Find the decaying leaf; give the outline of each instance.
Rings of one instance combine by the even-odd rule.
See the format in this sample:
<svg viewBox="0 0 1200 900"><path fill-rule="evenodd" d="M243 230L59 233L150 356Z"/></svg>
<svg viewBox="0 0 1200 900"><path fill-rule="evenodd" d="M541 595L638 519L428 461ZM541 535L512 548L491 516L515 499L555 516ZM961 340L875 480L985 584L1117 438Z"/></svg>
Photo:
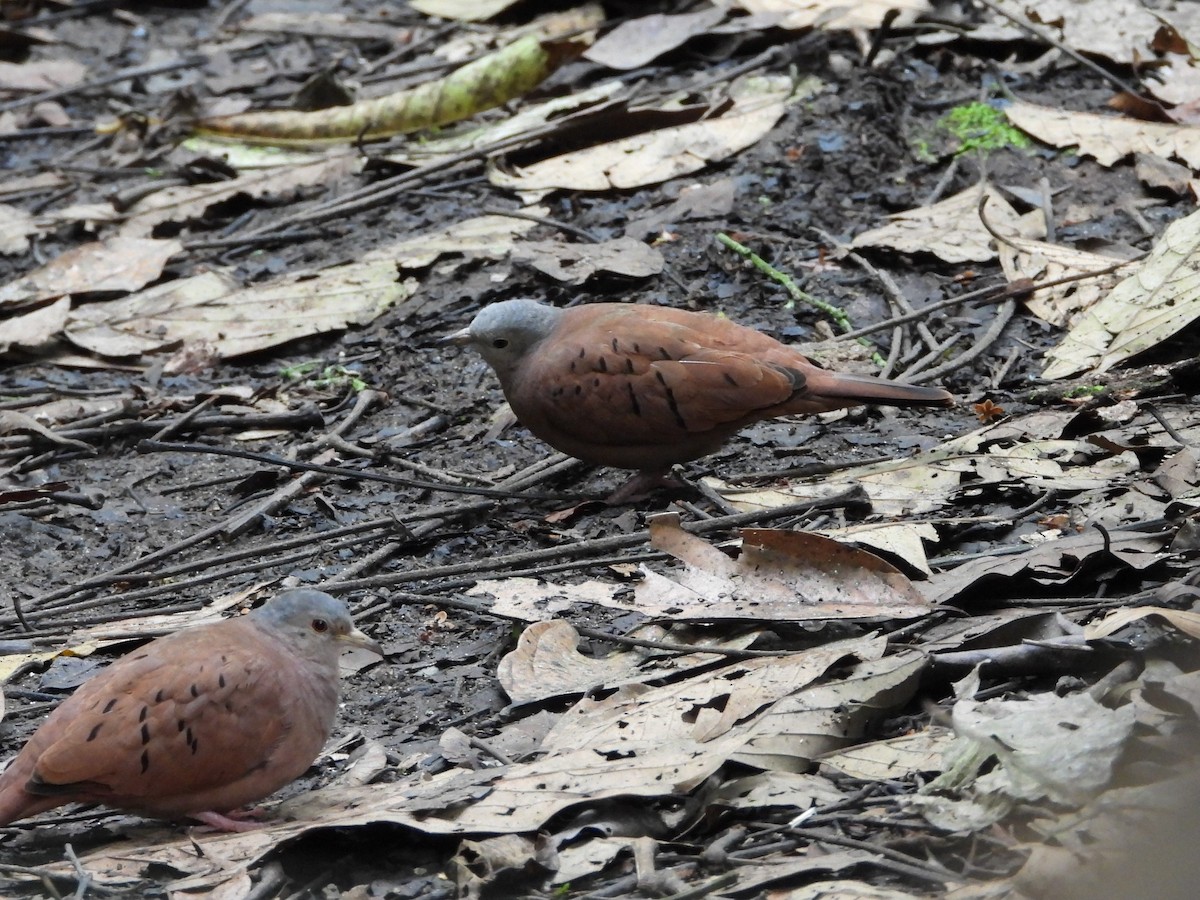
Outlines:
<svg viewBox="0 0 1200 900"><path fill-rule="evenodd" d="M411 295L417 287L414 279L400 280L394 262L356 262L327 269L315 277L300 274L275 283L226 290L228 280L214 272L166 284L120 300L86 305L72 312L65 334L76 345L102 354L135 356L196 342L210 341L220 357L228 358L257 351L309 335L369 322L394 304Z"/></svg>
<svg viewBox="0 0 1200 900"><path fill-rule="evenodd" d="M1084 276L1111 268L1122 260L1065 246L1013 236L1001 244L999 251L1000 264L1010 282L1026 278L1038 283L1055 281L1072 276ZM1022 300L1027 309L1042 320L1064 328L1082 311L1091 307L1121 279L1123 271L1117 270L1044 289L1039 289Z"/></svg>
<svg viewBox="0 0 1200 900"><path fill-rule="evenodd" d="M1107 786L1121 753L1135 726L1135 710L1130 705L1111 710L1084 692L1061 697L1047 692L1019 700L999 699L976 701L972 699L979 677L973 674L959 684L959 695L951 714L957 741L948 753L946 771L923 788L920 795L911 801L930 821L958 828L964 815L980 827L989 820L998 821L1018 802L1052 801L1075 806L1085 802Z"/></svg>
<svg viewBox="0 0 1200 900"><path fill-rule="evenodd" d="M62 297L51 303L28 312L5 319L3 329L0 333L0 354L6 353L14 347L29 349L37 348L49 341L60 333L67 319L71 304L69 297Z"/></svg>
<svg viewBox="0 0 1200 900"><path fill-rule="evenodd" d="M894 25L901 27L911 25L919 15L931 9L933 5L926 0L861 0L849 4L841 0L734 0L734 5L753 15L757 27L771 26L792 30L815 28L834 30L869 29L879 27L888 13L894 10L899 12Z"/></svg>
<svg viewBox="0 0 1200 900"><path fill-rule="evenodd" d="M16 256L26 252L30 244L30 236L40 233L41 229L32 215L20 208L6 204L0 204L0 255Z"/></svg>
<svg viewBox="0 0 1200 900"><path fill-rule="evenodd" d="M719 6L708 6L691 12L669 15L656 13L622 22L598 40L583 54L586 58L611 68L622 70L633 69L646 65L661 55L681 46L694 36L705 34L715 25L725 19L727 11Z"/></svg>
<svg viewBox="0 0 1200 900"><path fill-rule="evenodd" d="M981 198L987 197L983 214L993 230L1004 236L1041 237L1045 232L1039 215L1032 219L1019 216L998 191L988 185L976 185L931 206L921 207L891 216L889 224L858 234L851 243L853 247L882 246L908 253L929 252L948 262L982 262L994 259L997 254L994 237L984 224L979 210Z"/></svg>
<svg viewBox="0 0 1200 900"><path fill-rule="evenodd" d="M1089 640L1099 639L1114 634L1125 626L1148 616L1159 616L1179 630L1193 638L1200 639L1200 613L1189 610L1182 610L1152 606L1141 606L1117 610L1111 613L1102 620L1089 624L1084 631L1084 637Z"/></svg>
<svg viewBox="0 0 1200 900"><path fill-rule="evenodd" d="M565 694L580 693L602 687L611 688L626 684L634 684L661 677L666 673L676 676L694 667L711 665L716 657L705 649L737 649L749 646L755 639L755 632L696 641L695 653L673 654L667 659L658 659L661 654L650 649L634 648L599 658L582 654L578 649L580 636L569 623L556 619L530 624L522 633L516 649L502 657L496 676L513 703L527 703ZM504 592L521 588L513 581L532 583L532 579L507 579L500 582L480 582L470 593L490 593L498 597L497 606ZM637 637L650 637L639 632Z"/></svg>
<svg viewBox="0 0 1200 900"><path fill-rule="evenodd" d="M651 131L544 160L509 173L493 165L489 170L489 179L498 186L524 192L544 193L557 189L596 191L631 188L659 182L693 172L753 145L775 124L785 111L787 103L798 99L790 79L785 76L760 76L739 81L731 87L732 106L720 115L698 122Z"/></svg>
<svg viewBox="0 0 1200 900"><path fill-rule="evenodd" d="M513 246L512 259L517 262L523 262L559 281L574 285L581 285L596 273L608 273L633 278L644 278L660 273L666 263L657 249L631 237L623 237L593 244L582 243L570 244L557 241L526 241Z"/></svg>
<svg viewBox="0 0 1200 900"><path fill-rule="evenodd" d="M1176 158L1185 162L1194 170L1200 168L1200 127L1141 121L1117 116L1073 111L1040 106L1023 101L1016 101L1005 109L1005 114L1014 125L1046 144L1058 147L1077 147L1080 152L1096 159L1101 165L1111 166L1123 158L1135 153L1153 154L1166 159Z"/></svg>
<svg viewBox="0 0 1200 900"><path fill-rule="evenodd" d="M306 112L286 110L252 112L200 120L196 127L198 134L284 146L306 146L325 143L384 139L470 118L479 112L496 107L532 90L560 65L583 49L583 45L565 41L549 42L530 34L487 56L463 66L443 78L395 94L360 101L348 106Z"/></svg>
<svg viewBox="0 0 1200 900"><path fill-rule="evenodd" d="M45 265L0 287L0 307L25 305L72 294L117 291L134 291L159 278L168 260L183 249L178 239L162 240L116 236L110 238L81 245L61 254Z"/></svg>
<svg viewBox="0 0 1200 900"><path fill-rule="evenodd" d="M1168 225L1148 256L1106 296L1081 315L1064 339L1047 354L1049 364L1043 374L1044 379L1061 378L1089 369L1105 371L1171 337L1200 317L1200 212L1195 212Z"/></svg>

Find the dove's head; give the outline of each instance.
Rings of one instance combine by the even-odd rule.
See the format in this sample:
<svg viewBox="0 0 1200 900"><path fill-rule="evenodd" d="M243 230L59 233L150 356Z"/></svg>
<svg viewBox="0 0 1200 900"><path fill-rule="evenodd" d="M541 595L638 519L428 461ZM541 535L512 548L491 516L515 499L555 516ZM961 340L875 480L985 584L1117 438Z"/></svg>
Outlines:
<svg viewBox="0 0 1200 900"><path fill-rule="evenodd" d="M446 337L442 342L473 346L496 372L503 386L507 387L513 374L527 353L554 330L562 314L560 309L527 299L514 299L491 304L480 311L469 326Z"/></svg>
<svg viewBox="0 0 1200 900"><path fill-rule="evenodd" d="M348 646L359 646L383 655L378 643L355 627L346 603L322 591L306 588L286 590L249 614L260 627L284 641L298 654L307 658L320 658L331 655L334 659L341 649Z"/></svg>

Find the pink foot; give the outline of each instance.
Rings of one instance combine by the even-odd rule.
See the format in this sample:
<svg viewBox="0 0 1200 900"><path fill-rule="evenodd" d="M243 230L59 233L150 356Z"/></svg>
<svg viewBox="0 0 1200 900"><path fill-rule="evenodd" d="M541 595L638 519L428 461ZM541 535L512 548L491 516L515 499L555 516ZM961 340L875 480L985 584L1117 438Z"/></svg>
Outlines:
<svg viewBox="0 0 1200 900"><path fill-rule="evenodd" d="M621 505L643 499L657 490L665 488L676 490L692 487L684 480L664 472L638 472L607 497L604 501L611 506Z"/></svg>
<svg viewBox="0 0 1200 900"><path fill-rule="evenodd" d="M265 823L254 820L263 814L259 807L245 810L233 810L225 814L218 813L214 811L207 811L189 814L190 818L198 820L216 831L225 832L246 832L255 830L265 827Z"/></svg>

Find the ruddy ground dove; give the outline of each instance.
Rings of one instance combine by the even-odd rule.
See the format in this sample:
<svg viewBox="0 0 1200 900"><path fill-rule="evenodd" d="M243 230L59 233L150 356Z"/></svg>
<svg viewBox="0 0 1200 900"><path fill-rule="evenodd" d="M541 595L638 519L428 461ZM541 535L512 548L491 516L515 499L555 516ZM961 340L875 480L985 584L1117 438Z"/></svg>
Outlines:
<svg viewBox="0 0 1200 900"><path fill-rule="evenodd" d="M225 815L268 795L303 773L329 738L338 702L338 656L348 644L381 652L377 643L354 627L345 603L315 589L294 589L281 594L247 615L186 629L155 640L119 660L82 685L50 715L0 777L0 825L74 801L94 802L162 817L192 817L222 830L244 830L257 826Z"/></svg>
<svg viewBox="0 0 1200 900"><path fill-rule="evenodd" d="M514 414L532 433L560 451L588 462L636 470L657 480L673 465L714 452L739 429L758 421L786 415L817 413L864 404L899 406L952 406L954 398L944 390L824 370L790 347L761 332L710 314L642 305L599 303L561 309L524 299L497 302L480 311L469 326L447 337L444 342L474 346L494 369Z"/></svg>

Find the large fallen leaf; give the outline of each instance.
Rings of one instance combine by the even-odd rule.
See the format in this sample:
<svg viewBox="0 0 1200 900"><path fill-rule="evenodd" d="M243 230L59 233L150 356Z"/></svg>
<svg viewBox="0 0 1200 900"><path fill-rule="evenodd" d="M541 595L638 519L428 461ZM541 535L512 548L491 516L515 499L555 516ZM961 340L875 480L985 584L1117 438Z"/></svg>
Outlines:
<svg viewBox="0 0 1200 900"><path fill-rule="evenodd" d="M861 780L893 780L907 778L920 773L941 771L943 755L955 739L951 729L941 726L931 725L921 731L884 740L868 742L822 756L820 760L821 766Z"/></svg>
<svg viewBox="0 0 1200 900"><path fill-rule="evenodd" d="M1101 3L1087 2L1085 7L1076 0L1039 0L1035 5L1019 0L994 0L996 5L1040 30L1049 32L1066 47L1091 56L1101 56L1121 64L1136 65L1151 55L1150 45L1161 23L1152 10L1139 0L1105 0ZM972 32L972 38L978 40L1029 40L1029 33L994 15L990 21ZM1191 3L1178 4L1186 8Z"/></svg>
<svg viewBox="0 0 1200 900"><path fill-rule="evenodd" d="M28 250L30 243L29 237L42 231L32 215L20 208L6 204L0 204L0 255L14 256L23 254Z"/></svg>
<svg viewBox="0 0 1200 900"><path fill-rule="evenodd" d="M753 632L697 643L695 652L690 654L674 654L664 659L659 651L636 647L600 658L580 653L578 647L580 636L573 626L563 620L552 619L532 624L523 631L514 650L501 659L496 673L501 685L514 703L527 703L561 695L642 682L670 674L674 678L694 667L711 665L718 657L704 648L737 649L748 646L756 639ZM505 590L510 579L505 582L481 583L475 589L495 593ZM636 637L651 637L640 633ZM667 639L679 643L673 636Z"/></svg>
<svg viewBox="0 0 1200 900"><path fill-rule="evenodd" d="M1099 621L1089 624L1084 631L1084 637L1089 640L1110 636L1131 623L1151 615L1163 618L1177 629L1195 639L1200 639L1200 613L1189 610L1181 610L1152 606L1142 606L1115 611Z"/></svg>
<svg viewBox="0 0 1200 900"><path fill-rule="evenodd" d="M416 279L399 279L394 261L348 263L325 270L315 277L299 274L275 283L228 290L228 278L213 272L154 288L121 300L86 305L72 312L64 334L73 343L91 351L113 356L138 355L172 348L178 344L209 344L222 359L252 353L303 337L368 322L416 291Z"/></svg>
<svg viewBox="0 0 1200 900"><path fill-rule="evenodd" d="M110 357L136 356L168 349L179 343L206 342L223 358L245 354L309 335L366 323L416 291L416 279L401 279L398 270L425 268L444 253L458 253L464 258L498 258L507 254L517 236L536 226L531 220L500 216L482 216L377 248L358 262L327 269L316 275L299 274L278 282L242 288L229 276L214 271L158 286L117 301L89 304L74 311L67 321L66 337L78 346Z"/></svg>
<svg viewBox="0 0 1200 900"><path fill-rule="evenodd" d="M1080 112L1040 106L1023 101L1016 101L1005 108L1006 117L1016 126L1044 143L1058 147L1077 147L1081 153L1091 156L1104 166L1111 166L1125 157L1137 153L1152 154L1166 159L1177 158L1187 163L1193 170L1200 169L1200 126L1178 125L1123 118L1119 116Z"/></svg>
<svg viewBox="0 0 1200 900"><path fill-rule="evenodd" d="M529 34L492 53L464 65L444 77L382 97L361 100L352 104L309 111L291 110L254 111L200 120L195 127L199 134L281 146L303 146L382 139L455 122L503 104L530 91L558 67L583 49L583 44L566 41L546 41Z"/></svg>
<svg viewBox="0 0 1200 900"><path fill-rule="evenodd" d="M35 348L47 342L60 333L67 319L71 304L69 297L62 297L52 303L29 312L5 319L3 330L0 334L0 354L4 354L14 347L29 349Z"/></svg>
<svg viewBox="0 0 1200 900"><path fill-rule="evenodd" d="M5 95L11 92L25 94L49 91L76 84L82 81L87 73L87 67L81 63L71 59L45 59L18 64L0 60L0 93Z"/></svg>
<svg viewBox="0 0 1200 900"><path fill-rule="evenodd" d="M581 285L596 273L610 273L632 278L644 278L661 273L665 263L662 254L656 249L631 237L623 237L593 244L583 243L569 244L557 241L526 241L513 246L512 259L517 262L523 262L559 281L574 285Z"/></svg>
<svg viewBox="0 0 1200 900"><path fill-rule="evenodd" d="M1081 316L1060 343L1048 353L1049 364L1043 374L1043 378L1062 378L1090 369L1105 371L1140 352L1153 348L1200 318L1200 212L1193 213L1169 225L1136 270Z"/></svg>
<svg viewBox="0 0 1200 900"><path fill-rule="evenodd" d="M651 544L685 563L685 569L668 577L644 568L642 581L635 587L635 600L640 610L659 609L679 620L744 618L807 621L823 619L877 618L913 618L929 611L921 596L902 572L873 554L813 533L750 528L742 531L742 549L736 561L698 536L683 530L673 516L657 516L650 521Z"/></svg>
<svg viewBox="0 0 1200 900"><path fill-rule="evenodd" d="M769 131L783 114L789 101L797 99L790 79L785 76L759 76L739 81L731 89L732 106L721 115L698 122L651 131L544 160L509 173L493 165L488 171L492 184L524 192L548 192L555 189L598 191L632 188L663 181L699 170L751 146Z"/></svg>
<svg viewBox="0 0 1200 900"><path fill-rule="evenodd" d="M813 28L828 30L869 29L879 27L889 12L897 12L893 26L904 27L912 24L920 14L932 9L932 4L926 0L857 0L853 4L841 0L734 0L733 5L753 15L757 27L773 26L790 30L802 30Z"/></svg>
<svg viewBox="0 0 1200 900"><path fill-rule="evenodd" d="M1111 268L1122 260L1069 247L1013 236L999 246L1000 263L1008 280L1029 279L1036 283L1051 282L1073 276L1083 276ZM1023 301L1027 309L1042 320L1059 327L1065 327L1083 311L1097 303L1122 277L1121 269L1044 289L1039 289Z"/></svg>
<svg viewBox="0 0 1200 900"><path fill-rule="evenodd" d="M995 240L984 224L979 209L981 198L986 197L987 201L983 214L993 229L1003 236L1040 237L1045 230L1031 220L1022 218L993 187L979 184L931 206L917 208L890 216L889 224L858 234L851 244L855 247L886 247L908 253L929 252L948 262L985 262L996 258Z"/></svg>
<svg viewBox="0 0 1200 900"><path fill-rule="evenodd" d="M876 660L885 651L885 642L878 638L855 638L819 646L796 654L754 658L723 666L662 687L626 686L600 699L582 698L560 718L542 743L543 752L562 754L589 748L600 754L619 755L628 750L651 746L673 749L681 758L687 758L708 742L738 736L738 745L757 731L756 724L777 702L789 697L808 698L817 682L834 666L849 659ZM844 724L845 710L830 717ZM833 734L838 724L831 720L828 733ZM844 682L834 679L834 689Z"/></svg>
<svg viewBox="0 0 1200 900"><path fill-rule="evenodd" d="M182 244L177 240L160 240L117 236L106 240L87 243L64 252L43 266L0 287L0 307L25 305L72 294L117 291L136 291L160 277L167 260L182 250Z"/></svg>
<svg viewBox="0 0 1200 900"><path fill-rule="evenodd" d="M681 46L694 36L706 34L713 26L725 19L728 11L718 6L709 6L687 13L668 15L657 13L624 21L601 38L583 54L586 58L605 66L621 70L634 69L645 65L662 55Z"/></svg>
<svg viewBox="0 0 1200 900"><path fill-rule="evenodd" d="M1143 570L1165 558L1163 536L1128 531L1111 534L1090 530L1034 545L1024 552L978 558L952 569L936 573L923 586L926 598L934 607L946 604L974 605L982 601L987 605L995 603L999 595L996 586L1008 580L1019 579L1038 585L1066 585L1077 574L1094 572L1093 566L1112 557L1133 570Z"/></svg>
<svg viewBox="0 0 1200 900"><path fill-rule="evenodd" d="M1112 710L1085 693L1060 696L1050 693L1036 694L1022 700L997 699L978 701L971 699L979 682L975 673L959 685L959 696L950 715L958 739L947 755L946 772L928 784L912 802L932 821L957 826L963 811L954 809L959 795L977 826L1000 820L1016 803L1046 800L1073 805L1083 804L1107 785L1136 721L1131 704Z"/></svg>

